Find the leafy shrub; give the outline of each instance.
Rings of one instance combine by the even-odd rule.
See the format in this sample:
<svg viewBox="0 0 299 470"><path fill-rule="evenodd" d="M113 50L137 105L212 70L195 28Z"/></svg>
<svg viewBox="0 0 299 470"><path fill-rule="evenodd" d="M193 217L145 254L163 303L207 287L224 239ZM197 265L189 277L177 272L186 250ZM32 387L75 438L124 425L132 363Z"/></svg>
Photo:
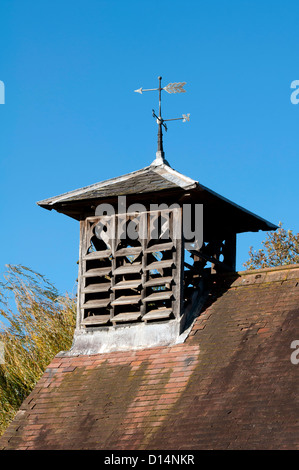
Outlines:
<svg viewBox="0 0 299 470"><path fill-rule="evenodd" d="M75 324L76 310L75 299L68 295L61 296L53 285L43 276L26 267L18 265L7 265L7 271L4 275L4 281L0 281L0 318L3 318L0 340L4 346L4 360L0 367L0 436L18 410L22 402L32 390L48 365L56 354L63 350L68 350L71 346Z"/></svg>
<svg viewBox="0 0 299 470"><path fill-rule="evenodd" d="M280 221L277 231L268 233L265 240L262 243L263 247L256 252L251 246L249 253L250 259L242 265L248 269L254 269L299 263L299 233L293 234L292 230L286 230L282 228L282 224Z"/></svg>

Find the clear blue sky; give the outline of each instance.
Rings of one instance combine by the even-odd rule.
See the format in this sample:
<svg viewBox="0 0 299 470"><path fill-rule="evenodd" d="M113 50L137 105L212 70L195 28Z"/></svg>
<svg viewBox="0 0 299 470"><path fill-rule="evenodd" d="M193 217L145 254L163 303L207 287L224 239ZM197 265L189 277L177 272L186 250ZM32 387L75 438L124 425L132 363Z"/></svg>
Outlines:
<svg viewBox="0 0 299 470"><path fill-rule="evenodd" d="M175 117L185 113L191 113L190 123L172 122L164 139L165 154L172 167L228 198L274 223L283 222L285 227L298 232L298 202L299 106L290 102L291 81L299 79L299 1L239 0L144 1L100 0L0 0L0 79L5 85L5 104L0 106L0 207L1 227L0 272L4 272L6 263L26 265L45 275L62 291L75 292L79 239L79 223L61 214L38 208L36 201L145 167L155 158L157 128L151 113L152 108L157 109L157 97L153 92L142 95L132 92L138 87L151 88L157 86L157 77L162 74L164 86L169 82L186 81L186 94L163 96L164 117ZM250 234L238 236L238 270L247 259L249 245L259 246L266 233Z"/></svg>

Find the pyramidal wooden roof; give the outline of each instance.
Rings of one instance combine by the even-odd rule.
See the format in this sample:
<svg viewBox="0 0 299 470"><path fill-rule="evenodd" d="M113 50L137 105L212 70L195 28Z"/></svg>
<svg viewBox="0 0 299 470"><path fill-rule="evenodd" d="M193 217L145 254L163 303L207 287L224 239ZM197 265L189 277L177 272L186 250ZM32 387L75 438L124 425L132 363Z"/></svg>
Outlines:
<svg viewBox="0 0 299 470"><path fill-rule="evenodd" d="M100 182L39 201L38 205L49 210L54 209L76 219L81 220L83 211L86 215L86 205L121 196L146 196L161 193L168 198L173 194L173 201L178 200L183 194L188 194L189 200L184 200L204 204L213 211L213 216L219 220L219 224L223 223L221 219L225 215L227 225L235 226L235 233L248 231L275 230L277 226L211 190L197 181L178 172L165 163L152 164L139 170L114 178ZM159 203L163 202L159 196Z"/></svg>
<svg viewBox="0 0 299 470"><path fill-rule="evenodd" d="M291 361L292 343L299 336L299 265L210 276L206 301L190 328L188 337L177 345L92 355L70 356L60 353L54 358L35 388L22 405L15 418L0 439L0 449L70 450L81 449L100 450L153 450L248 449L299 449L298 423L299 419L298 366Z"/></svg>
<svg viewBox="0 0 299 470"><path fill-rule="evenodd" d="M197 181L183 175L165 164L154 166L151 165L139 170L114 178L100 182L41 201L37 203L43 207L47 207L52 206L60 202L66 202L92 199L97 198L104 198L121 195L149 193L163 190L180 188L186 190L194 188L198 185Z"/></svg>

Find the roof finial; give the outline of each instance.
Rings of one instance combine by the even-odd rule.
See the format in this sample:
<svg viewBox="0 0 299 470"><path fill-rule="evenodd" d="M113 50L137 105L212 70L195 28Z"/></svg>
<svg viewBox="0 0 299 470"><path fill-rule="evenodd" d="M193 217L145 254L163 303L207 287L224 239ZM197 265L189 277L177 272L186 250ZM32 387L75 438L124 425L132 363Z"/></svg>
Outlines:
<svg viewBox="0 0 299 470"><path fill-rule="evenodd" d="M167 119L163 119L161 111L161 91L163 90L169 93L181 93L187 91L183 88L186 82L173 83L169 83L165 88L161 86L162 77L160 76L158 77L159 83L159 87L152 89L145 89L141 88L134 91L141 94L145 91L159 91L159 116L156 115L154 110L152 110L153 114L157 121L158 127L158 140L157 147L156 158L151 165L158 165L165 164L169 165L165 158L163 147L163 140L162 125L165 129L167 131L166 121L183 120L183 122L190 120L190 114L183 114L181 118Z"/></svg>

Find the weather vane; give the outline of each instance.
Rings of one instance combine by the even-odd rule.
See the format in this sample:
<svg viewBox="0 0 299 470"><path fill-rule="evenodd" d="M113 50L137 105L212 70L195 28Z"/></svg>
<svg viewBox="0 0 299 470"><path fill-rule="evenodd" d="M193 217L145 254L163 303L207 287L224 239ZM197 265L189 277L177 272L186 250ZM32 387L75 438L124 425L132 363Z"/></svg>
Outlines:
<svg viewBox="0 0 299 470"><path fill-rule="evenodd" d="M183 88L186 82L173 83L169 83L167 86L163 87L161 86L162 76L158 77L159 83L159 88L147 89L140 88L134 91L141 94L147 91L159 91L159 116L156 115L154 110L152 110L153 115L156 119L158 126L158 146L156 154L156 160L152 163L167 163L164 157L162 131L162 125L167 132L167 129L165 122L169 121L180 120L185 122L190 120L190 114L182 114L182 117L178 118L168 119L163 119L161 113L161 91L163 90L169 93L181 93L187 91Z"/></svg>

